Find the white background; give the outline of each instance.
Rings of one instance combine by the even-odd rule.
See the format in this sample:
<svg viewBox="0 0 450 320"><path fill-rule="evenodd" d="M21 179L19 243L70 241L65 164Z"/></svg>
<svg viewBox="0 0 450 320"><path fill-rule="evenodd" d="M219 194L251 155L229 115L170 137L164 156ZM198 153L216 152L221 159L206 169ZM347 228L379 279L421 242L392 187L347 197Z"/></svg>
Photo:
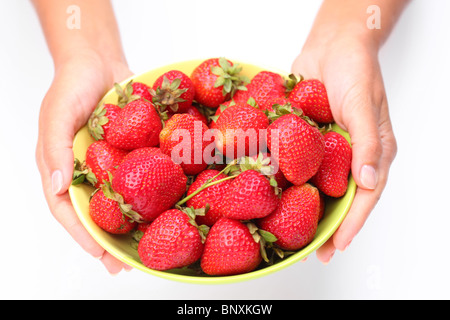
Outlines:
<svg viewBox="0 0 450 320"><path fill-rule="evenodd" d="M114 276L109 275L101 264L83 251L53 218L44 199L34 156L40 103L52 80L53 66L35 13L28 0L2 1L0 16L2 39L0 46L0 169L0 207L2 226L0 230L0 299L292 299L448 299L450 282L448 245L450 232L450 210L446 204L450 190L448 121L450 117L449 88L449 59L450 1L415 0L406 10L380 55L399 151L392 168L389 183L382 198L361 232L344 253L337 252L329 265L323 266L313 254L306 263L298 263L270 276L242 283L212 286L185 284L157 278L136 270ZM289 71L292 61L300 51L319 6L320 1L217 1L137 1L116 1L114 3L128 61L133 71L139 73L155 67L179 61L205 57L222 56Z"/></svg>

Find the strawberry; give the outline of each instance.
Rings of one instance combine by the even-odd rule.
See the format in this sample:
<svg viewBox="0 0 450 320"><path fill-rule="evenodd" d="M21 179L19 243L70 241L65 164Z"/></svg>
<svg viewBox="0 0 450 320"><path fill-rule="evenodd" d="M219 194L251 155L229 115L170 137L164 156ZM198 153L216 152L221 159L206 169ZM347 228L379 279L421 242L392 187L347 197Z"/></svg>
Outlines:
<svg viewBox="0 0 450 320"><path fill-rule="evenodd" d="M210 123L209 125L210 129L216 129L216 123L221 113L230 106L236 105L235 101L233 100L228 100L220 105L215 111L213 116L210 117Z"/></svg>
<svg viewBox="0 0 450 320"><path fill-rule="evenodd" d="M171 70L158 77L150 90L152 97L152 101L162 112L167 110L170 113L184 113L189 109L193 101L195 94L195 88L191 79L184 73L178 70Z"/></svg>
<svg viewBox="0 0 450 320"><path fill-rule="evenodd" d="M278 240L274 243L283 250L297 250L302 248L311 242L316 234L319 218L319 214L320 198L318 189L308 183L300 186L292 186L282 193L280 202L276 210L269 215L257 221L258 227L273 234Z"/></svg>
<svg viewBox="0 0 450 320"><path fill-rule="evenodd" d="M123 161L127 161L128 159L141 157L147 155L161 154L161 149L157 147L145 147L143 148L139 148L132 151L126 154L126 155L123 159Z"/></svg>
<svg viewBox="0 0 450 320"><path fill-rule="evenodd" d="M103 140L101 140L91 144L88 148L86 154L86 165L92 172L96 177L97 183L94 185L97 189L102 184L104 180L109 180L108 172L113 174L116 169L120 164L123 160L127 153L128 152L115 148Z"/></svg>
<svg viewBox="0 0 450 320"><path fill-rule="evenodd" d="M348 178L351 167L352 157L352 150L350 145L346 139L339 133L330 131L324 135L325 143L325 154L321 165L317 173L312 177L311 182L321 191L325 194L332 197L341 197L346 193L348 184Z"/></svg>
<svg viewBox="0 0 450 320"><path fill-rule="evenodd" d="M208 166L204 159L204 153L207 143L204 139L204 135L208 128L205 124L189 114L174 114L167 122L160 134L160 145L161 151L171 157L174 162L180 164L186 175L195 175L204 170Z"/></svg>
<svg viewBox="0 0 450 320"><path fill-rule="evenodd" d="M237 64L235 65L230 61L224 58L212 58L202 61L193 71L190 77L191 78L195 88L195 99L198 103L211 108L217 108L222 103L232 98L237 91L238 90L246 90L245 85L249 80L244 76L240 75L242 68Z"/></svg>
<svg viewBox="0 0 450 320"><path fill-rule="evenodd" d="M211 226L221 217L220 208L224 195L231 184L231 180L225 180L215 185L209 186L187 201L187 206L195 209L199 209L209 207L204 216L197 216L196 220L198 224L203 224ZM212 179L210 182L214 182L228 177L228 176L215 169L207 169L199 174L189 188L187 194L189 196Z"/></svg>
<svg viewBox="0 0 450 320"><path fill-rule="evenodd" d="M96 141L105 139L107 140L108 133L112 122L114 121L121 109L120 107L114 104L102 104L97 107L91 115L88 121L88 130L90 134Z"/></svg>
<svg viewBox="0 0 450 320"><path fill-rule="evenodd" d="M116 92L118 96L118 100L117 105L122 108L129 103L135 100L144 99L151 102L152 100L152 96L149 91L150 87L144 83L135 81L131 79L125 86L123 89L119 84L115 83L114 86Z"/></svg>
<svg viewBox="0 0 450 320"><path fill-rule="evenodd" d="M142 219L147 222L152 221L161 213L173 207L186 191L187 187L187 178L184 174L181 166L174 163L170 157L160 152L132 157L120 164L115 173L112 183L113 190L124 198L124 202L132 206L133 210L142 216Z"/></svg>
<svg viewBox="0 0 450 320"><path fill-rule="evenodd" d="M216 122L215 129L217 129L215 142L218 150L228 158L233 159L256 154L266 147L265 131L269 124L269 119L261 110L246 103L238 103L225 109L220 115Z"/></svg>
<svg viewBox="0 0 450 320"><path fill-rule="evenodd" d="M141 239L138 246L138 254L143 264L148 268L161 271L188 266L200 259L203 252L204 246L200 232L191 218L184 212L177 209L172 209L164 212L153 221L148 227Z"/></svg>
<svg viewBox="0 0 450 320"><path fill-rule="evenodd" d="M278 195L275 189L271 184L269 178L257 171L253 170L245 170L236 176L223 196L222 203L220 207L220 212L225 217L240 220L248 220L265 217L275 210L279 201Z"/></svg>
<svg viewBox="0 0 450 320"><path fill-rule="evenodd" d="M196 119L201 121L206 125L208 126L208 122L207 118L196 106L192 105L190 106L189 106L185 112L186 113L191 115L196 118Z"/></svg>
<svg viewBox="0 0 450 320"><path fill-rule="evenodd" d="M133 81L131 85L132 85L133 91L132 90L132 95L138 96L145 99L151 102L152 96L149 91L150 87L144 83L140 82Z"/></svg>
<svg viewBox="0 0 450 320"><path fill-rule="evenodd" d="M275 98L282 98L286 96L286 88L284 85L284 79L280 74L268 71L261 71L254 76L251 81L247 86L248 95L254 99L261 110L265 110L270 107L269 101Z"/></svg>
<svg viewBox="0 0 450 320"><path fill-rule="evenodd" d="M325 151L325 146L324 137L317 127L313 126L297 114L292 113L281 116L268 126L267 143L272 156L278 164L286 179L295 185L302 185L317 173L323 159Z"/></svg>
<svg viewBox="0 0 450 320"><path fill-rule="evenodd" d="M96 188L99 188L105 180L109 180L109 174L113 174L117 167L123 160L127 153L128 152L115 148L102 139L91 144L86 151L86 160L82 163L77 159L75 159L75 164L72 184L76 185L87 182Z"/></svg>
<svg viewBox="0 0 450 320"><path fill-rule="evenodd" d="M252 271L257 268L262 260L260 249L260 244L255 241L248 227L243 223L237 220L226 218L221 218L212 226L207 235L203 254L200 261L201 268L207 275L231 275L244 273Z"/></svg>
<svg viewBox="0 0 450 320"><path fill-rule="evenodd" d="M99 189L92 197L89 204L89 215L97 226L111 234L126 234L133 230L136 226L137 222L127 215L120 205L118 201L112 197L110 192L104 189L109 187L105 185L102 189Z"/></svg>
<svg viewBox="0 0 450 320"><path fill-rule="evenodd" d="M320 203L319 207L318 216L319 222L321 221L325 213L326 206L325 195L321 192L319 192L320 198Z"/></svg>
<svg viewBox="0 0 450 320"><path fill-rule="evenodd" d="M284 190L291 186L291 184L286 178L281 170L280 170L278 165L270 154L266 152L260 152L259 154L252 157L255 161L266 161L267 163L266 165L271 166L270 171L265 174L269 175L273 175L274 178L276 182L276 185L279 189ZM261 160L258 159L258 157L261 157Z"/></svg>
<svg viewBox="0 0 450 320"><path fill-rule="evenodd" d="M290 101L298 105L303 110L304 114L316 122L324 124L327 123L332 123L334 120L329 103L326 89L323 83L316 79L312 79L308 80L303 80L297 83L290 93L288 97Z"/></svg>
<svg viewBox="0 0 450 320"><path fill-rule="evenodd" d="M145 147L153 147L159 145L159 135L162 128L162 122L153 104L145 99L137 99L125 105L112 124L110 128L110 132L108 138L108 142L116 148L130 151L134 149Z"/></svg>

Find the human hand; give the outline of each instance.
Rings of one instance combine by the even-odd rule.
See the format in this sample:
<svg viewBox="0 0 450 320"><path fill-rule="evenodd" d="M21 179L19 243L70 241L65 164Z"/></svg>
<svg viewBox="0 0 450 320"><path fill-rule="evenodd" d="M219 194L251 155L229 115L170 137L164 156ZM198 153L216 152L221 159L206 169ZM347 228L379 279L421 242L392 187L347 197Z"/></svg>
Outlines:
<svg viewBox="0 0 450 320"><path fill-rule="evenodd" d="M68 192L67 192L72 180L74 157L72 149L74 137L78 130L86 124L91 113L106 91L113 86L114 82L119 82L132 75L125 62L105 59L94 52L85 49L74 56L58 63L53 81L42 103L39 122L39 133L36 154L36 158L47 202L52 213L58 222L60 222L78 244L87 252L100 260L111 274L118 274L123 268L130 270L129 266L125 265L107 252L94 240L83 226L77 216L72 205Z"/></svg>
<svg viewBox="0 0 450 320"><path fill-rule="evenodd" d="M327 90L330 105L334 119L341 128L349 132L352 146L352 174L357 185L357 191L351 208L343 222L333 236L316 252L318 259L324 263L328 263L337 249L343 252L361 229L380 198L387 181L390 167L396 155L397 147L389 115L388 104L378 59L378 47L362 38L355 37L330 35L329 39L323 38L319 39L312 37L305 45L302 52L293 63L292 70L293 74L302 74L306 79L313 78L318 79L323 82Z"/></svg>

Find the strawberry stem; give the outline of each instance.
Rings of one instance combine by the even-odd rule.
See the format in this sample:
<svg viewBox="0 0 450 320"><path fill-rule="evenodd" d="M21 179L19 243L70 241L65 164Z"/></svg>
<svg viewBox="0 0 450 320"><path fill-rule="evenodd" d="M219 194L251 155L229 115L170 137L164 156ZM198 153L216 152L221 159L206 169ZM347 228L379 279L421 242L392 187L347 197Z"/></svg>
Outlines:
<svg viewBox="0 0 450 320"><path fill-rule="evenodd" d="M234 176L229 176L227 177L216 181L210 182L216 177L207 180L201 187L196 190L191 194L178 202L178 203L175 205L180 206L185 203L192 198L198 194L205 189L209 187L220 183L227 180L233 179L236 177Z"/></svg>
<svg viewBox="0 0 450 320"><path fill-rule="evenodd" d="M191 194L188 196L179 201L176 205L176 206L180 206L185 203L196 195L198 194L205 189L209 187L220 183L227 180L233 179L236 177L234 176L229 176L225 178L215 181L214 180L226 171L231 167L237 164L238 160L235 160L230 163L221 171L215 176L209 179L199 188Z"/></svg>

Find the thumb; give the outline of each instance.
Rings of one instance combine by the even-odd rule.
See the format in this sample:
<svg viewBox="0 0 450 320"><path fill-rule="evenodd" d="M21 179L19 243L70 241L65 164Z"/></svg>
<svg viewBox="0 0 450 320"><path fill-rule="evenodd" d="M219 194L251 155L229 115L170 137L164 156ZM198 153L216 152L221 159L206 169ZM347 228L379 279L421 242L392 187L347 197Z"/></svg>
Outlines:
<svg viewBox="0 0 450 320"><path fill-rule="evenodd" d="M54 195L61 195L65 193L71 185L74 167L73 141L76 131L81 127L79 117L74 112L77 108L76 103L72 106L66 103L62 104L58 101L48 101L42 109L40 117L40 138L42 146L42 156L49 174L51 183L51 193Z"/></svg>
<svg viewBox="0 0 450 320"><path fill-rule="evenodd" d="M352 108L349 119L343 123L347 129L351 139L352 147L352 174L358 187L363 189L372 190L376 189L378 182L378 170L383 148L381 138L379 133L378 118L378 108L368 102L366 103L358 103Z"/></svg>

